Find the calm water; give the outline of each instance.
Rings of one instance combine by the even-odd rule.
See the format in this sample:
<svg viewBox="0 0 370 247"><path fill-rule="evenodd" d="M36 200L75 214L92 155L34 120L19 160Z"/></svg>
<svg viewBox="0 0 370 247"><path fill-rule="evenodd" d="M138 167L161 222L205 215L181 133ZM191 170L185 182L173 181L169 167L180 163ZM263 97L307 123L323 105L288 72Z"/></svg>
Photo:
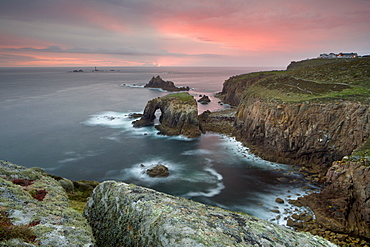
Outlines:
<svg viewBox="0 0 370 247"><path fill-rule="evenodd" d="M29 167L38 166L53 174L76 180L117 180L153 188L157 190L233 210L246 212L265 219L272 219L277 215L269 211L275 207L289 208L288 204L278 205L274 201L276 197L293 198L302 193L302 183L293 181L303 179L289 166L264 161L249 153L247 149L233 139L222 135L210 133L195 139L159 136L153 127L134 129L127 115L133 112L142 112L148 100L168 94L164 91L142 88L152 77L159 75L165 80L174 81L177 86L189 86L194 89L189 92L197 97L201 94L208 94L212 101L210 105L199 105L199 113L208 109L212 111L226 108L212 97L213 93L221 91L223 82L231 76L253 71L268 70L270 68L162 68L124 68L104 68L105 71L92 72L90 68L83 68L84 73L73 73L67 68L0 68L0 159L6 160ZM159 163L169 166L171 175L167 178L150 178L143 172L148 168ZM278 223L282 224L286 222L282 218Z"/></svg>

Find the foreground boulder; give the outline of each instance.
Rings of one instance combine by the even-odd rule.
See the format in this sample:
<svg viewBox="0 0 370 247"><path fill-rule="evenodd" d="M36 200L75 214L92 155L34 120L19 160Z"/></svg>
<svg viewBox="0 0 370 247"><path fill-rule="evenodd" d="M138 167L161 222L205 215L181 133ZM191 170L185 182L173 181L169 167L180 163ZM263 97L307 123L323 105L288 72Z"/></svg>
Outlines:
<svg viewBox="0 0 370 247"><path fill-rule="evenodd" d="M188 91L191 89L187 86L188 87L176 87L172 81L164 81L159 75L156 77L153 76L149 83L144 86L146 88L159 88L164 90L173 92L174 91Z"/></svg>
<svg viewBox="0 0 370 247"><path fill-rule="evenodd" d="M94 240L91 229L86 220L81 214L70 208L68 198L65 191L59 182L47 175L44 171L39 168L27 168L4 161L0 161L0 242L0 246L87 246L94 246ZM67 181L63 179L63 184Z"/></svg>
<svg viewBox="0 0 370 247"><path fill-rule="evenodd" d="M188 93L174 93L176 94L171 94L151 100L147 104L141 119L133 122L133 127L141 127L153 125L153 122L155 118L155 113L159 108L162 114L159 120L161 124L155 127L160 131L159 134L167 135L171 136L176 135L183 135L192 138L200 136L201 132L199 126L197 103L195 99Z"/></svg>
<svg viewBox="0 0 370 247"><path fill-rule="evenodd" d="M135 185L106 181L96 187L86 206L84 214L92 226L98 246L169 246L173 247L196 246L336 246L321 238L305 233L292 231L284 227L252 217L246 214L233 212L219 208L205 205L189 200L169 195Z"/></svg>

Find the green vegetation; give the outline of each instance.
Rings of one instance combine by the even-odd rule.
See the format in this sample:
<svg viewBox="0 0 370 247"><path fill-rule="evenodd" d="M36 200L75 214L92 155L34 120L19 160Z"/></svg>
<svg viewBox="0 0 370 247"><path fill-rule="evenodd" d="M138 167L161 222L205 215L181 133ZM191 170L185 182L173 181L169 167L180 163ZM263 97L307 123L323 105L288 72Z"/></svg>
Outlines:
<svg viewBox="0 0 370 247"><path fill-rule="evenodd" d="M79 181L73 181L74 186L74 190L73 193L67 192L68 197L70 201L70 207L81 213L83 212L85 205L93 190L99 183L100 182L94 181L90 181L83 180Z"/></svg>
<svg viewBox="0 0 370 247"><path fill-rule="evenodd" d="M368 138L366 142L358 149L351 155L350 159L352 159L361 162L363 165L370 166L370 138Z"/></svg>
<svg viewBox="0 0 370 247"><path fill-rule="evenodd" d="M193 96L192 96L188 93L175 93L173 94L169 94L163 97L164 98L177 98L183 102L187 102L193 100Z"/></svg>
<svg viewBox="0 0 370 247"><path fill-rule="evenodd" d="M252 86L246 88L245 93L248 97L256 97L267 100L287 102L288 103L308 101L321 102L348 100L366 103L370 103L370 58L358 58L356 59L314 59L295 62L288 66L288 70L282 71L257 72L235 76L229 79L233 82L238 81L251 80L255 81Z"/></svg>

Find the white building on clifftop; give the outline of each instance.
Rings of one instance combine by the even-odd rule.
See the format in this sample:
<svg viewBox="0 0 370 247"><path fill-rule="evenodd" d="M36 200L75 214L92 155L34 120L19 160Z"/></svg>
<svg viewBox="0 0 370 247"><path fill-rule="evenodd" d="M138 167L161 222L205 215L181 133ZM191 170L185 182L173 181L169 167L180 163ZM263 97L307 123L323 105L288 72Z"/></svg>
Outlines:
<svg viewBox="0 0 370 247"><path fill-rule="evenodd" d="M357 58L359 54L351 52L353 53L345 53L333 54L335 53L325 54L327 53L320 54L318 58L324 59L328 59L343 58Z"/></svg>

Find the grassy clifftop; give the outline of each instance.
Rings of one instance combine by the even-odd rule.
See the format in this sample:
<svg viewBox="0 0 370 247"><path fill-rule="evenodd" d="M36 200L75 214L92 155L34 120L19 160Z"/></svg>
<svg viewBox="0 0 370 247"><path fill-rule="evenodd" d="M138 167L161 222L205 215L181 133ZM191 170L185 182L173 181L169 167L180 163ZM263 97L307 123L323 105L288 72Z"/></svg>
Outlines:
<svg viewBox="0 0 370 247"><path fill-rule="evenodd" d="M284 71L259 72L241 75L233 77L233 81L245 81L260 78L252 85L244 89L247 96L253 96L268 100L279 101L289 103L307 101L321 101L325 102L329 101L344 100L359 101L365 103L370 103L370 58L358 58L356 59L315 59L302 61L293 63Z"/></svg>

